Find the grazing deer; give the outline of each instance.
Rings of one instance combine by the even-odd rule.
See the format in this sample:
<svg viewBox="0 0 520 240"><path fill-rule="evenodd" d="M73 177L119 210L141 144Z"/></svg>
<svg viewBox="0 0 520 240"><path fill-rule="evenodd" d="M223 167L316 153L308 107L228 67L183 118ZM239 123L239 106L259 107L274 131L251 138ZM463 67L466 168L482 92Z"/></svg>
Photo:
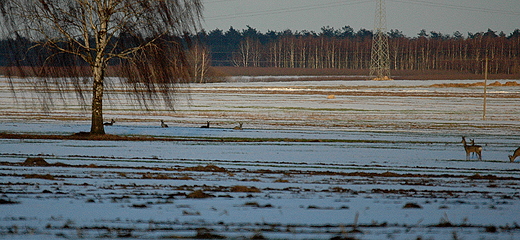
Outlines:
<svg viewBox="0 0 520 240"><path fill-rule="evenodd" d="M513 155L509 155L510 162L514 162L515 158L519 156L520 156L520 147L518 148L514 151Z"/></svg>
<svg viewBox="0 0 520 240"><path fill-rule="evenodd" d="M104 122L103 125L108 126L112 126L115 122L114 118L113 120L112 118L110 122Z"/></svg>
<svg viewBox="0 0 520 240"><path fill-rule="evenodd" d="M199 128L210 128L210 121L207 121L206 125L203 125Z"/></svg>
<svg viewBox="0 0 520 240"><path fill-rule="evenodd" d="M161 127L164 128L168 128L169 127L166 123L165 124L163 120L159 120L161 121Z"/></svg>
<svg viewBox="0 0 520 240"><path fill-rule="evenodd" d="M239 122L239 125L236 126L232 129L237 130L243 130L243 126L242 128L243 124L242 122Z"/></svg>
<svg viewBox="0 0 520 240"><path fill-rule="evenodd" d="M481 159L482 161L482 146L478 145L467 145L464 135L461 142L463 143L465 151L466 151L466 160L469 160L470 158L470 153L473 152L477 154L480 161Z"/></svg>

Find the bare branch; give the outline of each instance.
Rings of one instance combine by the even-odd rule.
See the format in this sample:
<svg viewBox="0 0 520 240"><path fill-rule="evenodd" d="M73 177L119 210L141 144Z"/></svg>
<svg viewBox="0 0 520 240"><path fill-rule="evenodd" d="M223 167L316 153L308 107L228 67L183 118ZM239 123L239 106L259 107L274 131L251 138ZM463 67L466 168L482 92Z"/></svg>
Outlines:
<svg viewBox="0 0 520 240"><path fill-rule="evenodd" d="M9 31L7 36L16 39L25 38L34 43L28 50L43 54L36 58L28 58L24 61L17 61L15 65L24 64L40 68L39 75L47 83L63 84L54 81L48 76L59 76L62 70L61 75L73 76L64 82L73 85L78 92L83 92L82 73L76 68L82 64L90 67L92 74L93 94L92 98L93 126L102 123L102 103L106 70L111 60L120 64L122 82L135 92L145 107L150 103L154 104L160 98L164 104L173 108L175 84L186 82L190 75L190 68L182 42L182 35L186 32L195 32L199 26L202 8L202 0L78 0L63 1L43 0L22 0L12 1L0 0L0 13L4 19L5 28ZM103 133L102 125L100 130L92 128L91 132Z"/></svg>

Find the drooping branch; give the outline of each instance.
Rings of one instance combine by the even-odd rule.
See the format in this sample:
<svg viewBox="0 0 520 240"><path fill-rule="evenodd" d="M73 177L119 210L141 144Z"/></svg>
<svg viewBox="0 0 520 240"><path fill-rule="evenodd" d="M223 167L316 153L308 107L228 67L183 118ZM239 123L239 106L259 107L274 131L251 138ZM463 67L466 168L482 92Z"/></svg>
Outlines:
<svg viewBox="0 0 520 240"><path fill-rule="evenodd" d="M0 0L1 13L7 30L6 36L15 39L26 38L35 44L28 49L26 54L40 54L38 58L17 59L12 65L25 65L33 67L33 71L40 77L60 75L60 70L63 75L84 77L84 72L78 70L77 66L89 66L93 68L100 65L121 64L123 82L136 91L148 91L141 100L145 102L160 95L167 105L173 106L174 84L185 82L189 66L180 38L185 32L196 32L201 18L202 4L200 0L178 0L164 1L142 0L81 0L63 1L41 0L22 0L12 1ZM83 80L71 78L67 81L79 89L88 90L88 86L80 87ZM165 86L158 87L161 83Z"/></svg>
<svg viewBox="0 0 520 240"><path fill-rule="evenodd" d="M202 8L201 0L170 0L166 1L148 0L75 0L65 1L43 0L20 0L14 1L0 0L0 11L6 31L4 35L17 41L24 39L33 44L27 48L23 58L14 59L12 65L18 67L23 74L26 70L25 66L29 66L38 78L38 84L45 86L42 92L49 92L48 86L53 85L65 90L71 84L81 100L85 100L84 92L92 91L91 105L92 117L91 134L104 134L103 119L103 102L108 65L119 64L121 84L134 92L131 96L137 97L144 107L148 108L149 104L156 104L159 100L173 110L177 84L186 82L190 75L190 68L181 39L184 32L196 32L199 25ZM86 82L84 68L89 68L91 78ZM35 56L26 57L31 54Z"/></svg>

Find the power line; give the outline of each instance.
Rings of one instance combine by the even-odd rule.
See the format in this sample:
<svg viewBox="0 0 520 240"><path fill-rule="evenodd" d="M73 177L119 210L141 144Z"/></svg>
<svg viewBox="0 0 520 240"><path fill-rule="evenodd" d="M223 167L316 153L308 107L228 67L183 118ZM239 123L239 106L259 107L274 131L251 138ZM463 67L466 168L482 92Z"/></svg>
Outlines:
<svg viewBox="0 0 520 240"><path fill-rule="evenodd" d="M220 20L238 18L249 17L261 15L270 15L286 13L296 12L327 8L342 6L359 4L373 1L371 0L355 0L348 2L342 1L338 1L324 4L322 3L318 4L308 5L297 7L291 7L275 9L259 11L251 12L247 12L236 14L230 14L210 17L204 18L207 20Z"/></svg>
<svg viewBox="0 0 520 240"><path fill-rule="evenodd" d="M206 20L219 20L239 18L256 16L261 15L271 15L287 13L304 11L342 6L359 4L373 1L369 0L355 0L346 2L344 1L337 1L329 3L323 4L324 3L310 5L306 5L297 7L291 7L276 9L257 11L240 13L238 14L228 14L216 16L208 17L207 16ZM391 0L389 1L404 3L408 3L425 6L441 8L453 9L458 10L475 12L499 14L514 15L520 15L520 12L505 10L492 9L472 6L465 6L459 5L434 2L422 0ZM219 3L224 2L239 1L237 0L216 0L214 1L209 1L206 3Z"/></svg>
<svg viewBox="0 0 520 240"><path fill-rule="evenodd" d="M238 1L242 1L240 0L216 0L212 1L205 1L205 3L214 3L227 2Z"/></svg>
<svg viewBox="0 0 520 240"><path fill-rule="evenodd" d="M434 7L452 9L458 10L475 12L488 13L500 14L515 15L519 15L520 17L520 12L513 11L507 10L503 10L484 8L472 6L466 6L451 4L440 3L421 0L391 0L389 1L404 3L409 3L419 5Z"/></svg>

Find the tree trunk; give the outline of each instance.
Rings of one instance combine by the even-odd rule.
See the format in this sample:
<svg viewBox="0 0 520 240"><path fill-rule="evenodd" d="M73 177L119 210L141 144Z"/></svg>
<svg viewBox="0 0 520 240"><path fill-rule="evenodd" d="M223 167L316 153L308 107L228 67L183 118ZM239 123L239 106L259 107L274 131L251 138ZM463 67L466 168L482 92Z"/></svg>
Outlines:
<svg viewBox="0 0 520 240"><path fill-rule="evenodd" d="M104 75L104 69L102 64L94 66L93 71L94 80L93 84L92 107L91 129L90 134L105 134L103 122L103 117L102 106L104 86L103 87Z"/></svg>
<svg viewBox="0 0 520 240"><path fill-rule="evenodd" d="M110 17L105 10L98 13L100 22L99 29L96 33L96 53L94 61L92 65L93 78L94 78L93 82L92 105L91 134L105 134L103 122L103 108L102 110L103 103L104 81L106 66L105 51L108 44L107 32L108 30L108 22L110 21ZM98 9L108 9L108 6L103 6L104 3L100 1L98 4Z"/></svg>

